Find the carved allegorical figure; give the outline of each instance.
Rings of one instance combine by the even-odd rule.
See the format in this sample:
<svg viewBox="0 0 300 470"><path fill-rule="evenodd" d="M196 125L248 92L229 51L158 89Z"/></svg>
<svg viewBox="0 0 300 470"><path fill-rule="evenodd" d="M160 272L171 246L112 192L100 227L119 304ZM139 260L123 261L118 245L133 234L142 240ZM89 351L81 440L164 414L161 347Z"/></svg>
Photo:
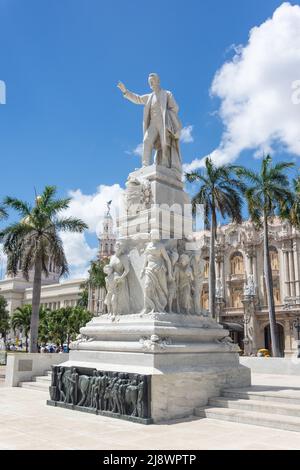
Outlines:
<svg viewBox="0 0 300 470"><path fill-rule="evenodd" d="M180 313L184 313L187 314L191 313L191 296L192 292L191 288L193 279L193 273L190 264L190 257L186 254L181 254L179 258L178 264L179 268L177 274L177 281L178 291L177 293L179 300Z"/></svg>
<svg viewBox="0 0 300 470"><path fill-rule="evenodd" d="M147 244L144 254L145 254L145 263L141 275L145 279L144 290L144 309L143 313L158 312L164 312L168 303L168 281L173 280L171 263L170 259L163 244L158 240L154 240Z"/></svg>
<svg viewBox="0 0 300 470"><path fill-rule="evenodd" d="M125 254L125 247L122 242L118 241L115 246L115 253L112 257L109 264L114 274L113 287L114 304L114 308L118 314L130 314L130 300L129 293L128 276L130 269L130 262L127 254ZM107 313L113 313L112 311Z"/></svg>
<svg viewBox="0 0 300 470"><path fill-rule="evenodd" d="M140 95L130 92L122 82L118 82L118 86L123 93L125 98L136 104L145 105L144 111L143 128L144 132L143 145L143 155L142 160L143 166L151 165L152 151L156 148L156 164L175 169L181 174L181 159L179 145L179 140L182 127L181 123L178 117L178 107L171 92L161 89L159 76L152 72L147 79L152 92L148 94Z"/></svg>
<svg viewBox="0 0 300 470"><path fill-rule="evenodd" d="M193 299L194 313L200 315L201 313L200 296L202 284L203 282L203 274L201 268L201 257L200 253L195 253L192 257L191 262L191 266L193 273L193 283L192 287Z"/></svg>
<svg viewBox="0 0 300 470"><path fill-rule="evenodd" d="M168 282L168 311L169 313L173 313L174 309L174 303L177 297L177 286L176 279L178 267L177 262L179 258L179 253L175 250L174 250L169 253L172 269L172 277L169 277ZM178 313L178 311L175 306L176 311L177 310Z"/></svg>

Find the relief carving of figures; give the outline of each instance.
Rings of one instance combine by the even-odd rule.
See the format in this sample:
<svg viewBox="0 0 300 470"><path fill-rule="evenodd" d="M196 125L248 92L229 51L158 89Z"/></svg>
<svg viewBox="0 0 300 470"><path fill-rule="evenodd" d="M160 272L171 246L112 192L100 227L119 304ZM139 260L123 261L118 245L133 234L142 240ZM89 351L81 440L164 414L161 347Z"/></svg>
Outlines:
<svg viewBox="0 0 300 470"><path fill-rule="evenodd" d="M158 312L165 312L168 302L168 281L173 280L171 263L170 259L163 244L160 241L154 240L147 244L144 252L145 258L144 267L140 276L145 279L144 290L144 308L143 313Z"/></svg>
<svg viewBox="0 0 300 470"><path fill-rule="evenodd" d="M187 254L183 254L179 256L178 266L179 268L177 274L177 282L178 290L177 294L179 302L180 313L189 314L191 313L191 301L193 274L190 264L190 259Z"/></svg>
<svg viewBox="0 0 300 470"><path fill-rule="evenodd" d="M129 215L133 215L137 214L140 210L140 206L142 195L142 185L140 181L135 177L129 176L127 181L125 185L126 187L124 198L124 203L126 211Z"/></svg>
<svg viewBox="0 0 300 470"><path fill-rule="evenodd" d="M53 398L51 389L54 385L50 387L51 400L62 402L96 410L103 410L122 415L126 415L144 418L149 411L148 406L145 406L147 398L146 388L147 384L143 376L136 374L131 374L115 372L107 372L94 370L90 370L89 375L83 374L80 375L75 367L70 368L56 367L52 369L52 384L58 384L62 393Z"/></svg>
<svg viewBox="0 0 300 470"><path fill-rule="evenodd" d="M141 197L140 201L142 206L142 209L147 209L151 207L152 200L153 200L152 196L152 192L151 185L150 181L146 180L145 180L142 185L141 193Z"/></svg>
<svg viewBox="0 0 300 470"><path fill-rule="evenodd" d="M68 390L69 388L69 397L71 401L71 402L74 406L77 402L77 397L78 379L79 375L78 374L75 367L74 366L71 370L71 372L70 376L67 377L67 379L69 383Z"/></svg>

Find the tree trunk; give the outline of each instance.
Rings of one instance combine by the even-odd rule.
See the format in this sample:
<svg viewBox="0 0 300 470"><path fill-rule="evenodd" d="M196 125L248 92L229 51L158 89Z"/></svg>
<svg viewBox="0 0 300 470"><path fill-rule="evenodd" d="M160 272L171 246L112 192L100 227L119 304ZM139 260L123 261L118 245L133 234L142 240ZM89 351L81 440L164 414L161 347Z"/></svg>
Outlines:
<svg viewBox="0 0 300 470"><path fill-rule="evenodd" d="M264 268L265 283L266 287L267 298L269 317L271 338L272 348L272 353L273 357L280 357L279 345L278 336L278 329L276 321L275 309L273 293L273 283L271 266L270 257L269 247L268 232L268 220L266 212L264 211Z"/></svg>
<svg viewBox="0 0 300 470"><path fill-rule="evenodd" d="M32 299L32 311L30 329L30 353L38 353L38 338L39 316L40 303L41 289L41 277L42 267L41 260L37 259L35 263L34 272L33 290Z"/></svg>
<svg viewBox="0 0 300 470"><path fill-rule="evenodd" d="M215 309L216 304L215 300L216 292L215 293L216 285L215 262L215 245L216 223L216 216L215 209L213 206L212 213L211 228L210 245L210 249L209 272L209 313L211 317L215 318L216 314L216 307Z"/></svg>

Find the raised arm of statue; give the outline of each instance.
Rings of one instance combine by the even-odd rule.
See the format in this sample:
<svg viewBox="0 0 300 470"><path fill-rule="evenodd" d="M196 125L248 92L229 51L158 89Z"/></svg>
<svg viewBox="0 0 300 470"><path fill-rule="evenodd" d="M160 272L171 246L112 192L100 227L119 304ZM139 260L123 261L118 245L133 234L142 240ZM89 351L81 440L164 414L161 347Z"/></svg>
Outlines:
<svg viewBox="0 0 300 470"><path fill-rule="evenodd" d="M126 89L125 85L121 82L119 82L117 86L122 92L124 97L135 104L145 105L147 103L149 95L147 94L143 95L139 95L129 91L129 90Z"/></svg>

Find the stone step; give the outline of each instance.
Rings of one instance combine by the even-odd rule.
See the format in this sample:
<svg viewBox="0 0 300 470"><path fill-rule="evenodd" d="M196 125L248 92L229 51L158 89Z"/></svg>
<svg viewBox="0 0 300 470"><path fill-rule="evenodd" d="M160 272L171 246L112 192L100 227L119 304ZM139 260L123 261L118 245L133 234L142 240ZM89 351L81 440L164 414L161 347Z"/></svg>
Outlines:
<svg viewBox="0 0 300 470"><path fill-rule="evenodd" d="M240 388L224 389L221 396L234 399L257 400L262 401L266 400L293 404L300 404L300 388L286 387L264 386L252 386L248 388Z"/></svg>
<svg viewBox="0 0 300 470"><path fill-rule="evenodd" d="M33 379L34 382L39 382L43 383L45 382L49 384L50 386L51 382L51 377L47 375L43 375L45 376L35 376Z"/></svg>
<svg viewBox="0 0 300 470"><path fill-rule="evenodd" d="M195 409L195 415L199 417L233 422L265 427L274 428L285 430L300 432L300 418L292 416L274 415L270 413L265 413L234 409L214 407L206 407L204 408L199 408Z"/></svg>
<svg viewBox="0 0 300 470"><path fill-rule="evenodd" d="M270 413L274 415L281 415L299 417L300 419L300 404L294 404L286 403L278 401L256 400L251 400L235 398L234 399L225 397L210 398L208 404L211 407L229 408L239 410L246 410L261 413Z"/></svg>
<svg viewBox="0 0 300 470"><path fill-rule="evenodd" d="M21 382L19 385L20 387L33 390L42 391L47 392L49 395L49 383L47 382Z"/></svg>

